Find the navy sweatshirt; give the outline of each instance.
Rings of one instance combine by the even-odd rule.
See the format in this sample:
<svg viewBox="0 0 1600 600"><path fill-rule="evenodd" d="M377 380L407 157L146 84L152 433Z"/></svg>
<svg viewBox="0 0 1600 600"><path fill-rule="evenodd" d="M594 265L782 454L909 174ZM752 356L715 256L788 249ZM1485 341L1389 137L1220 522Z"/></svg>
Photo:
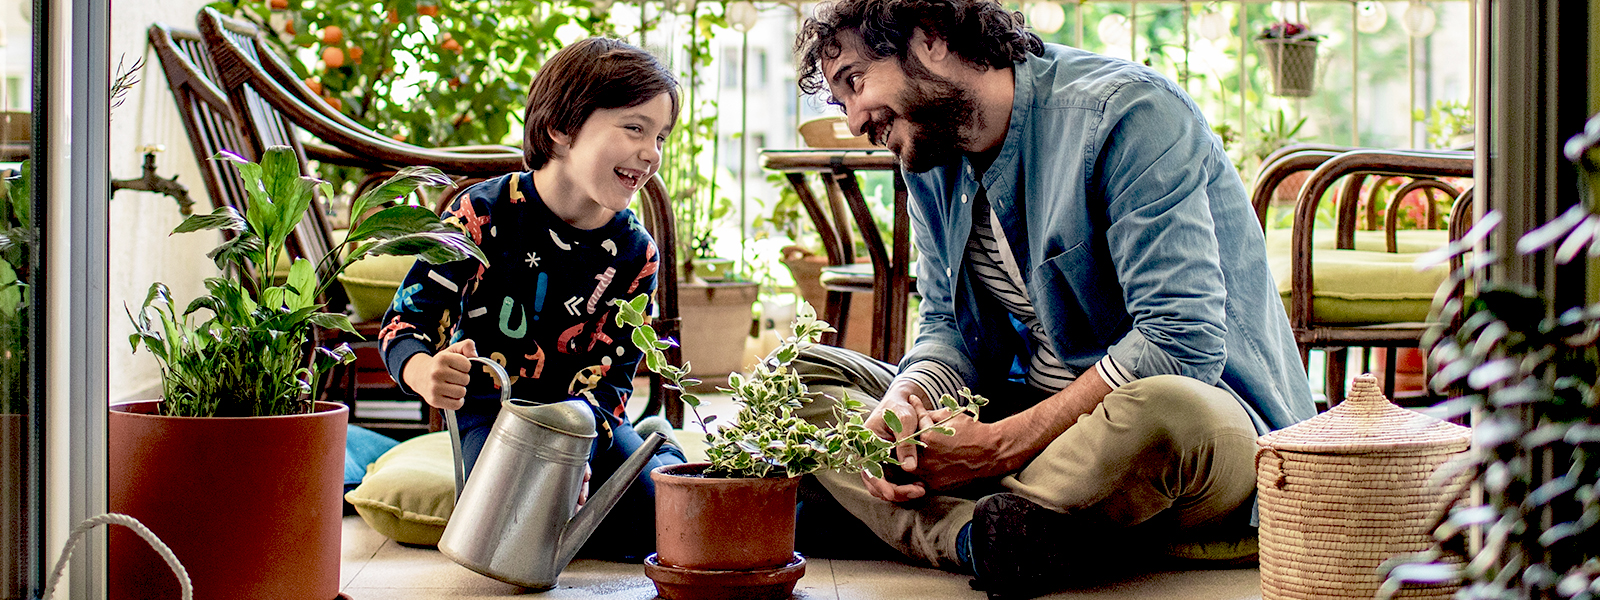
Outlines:
<svg viewBox="0 0 1600 600"><path fill-rule="evenodd" d="M384 319L379 346L389 372L407 393L415 393L401 381L405 360L418 353L434 353L461 339L473 339L478 354L504 365L512 381L512 397L537 402L555 402L579 397L592 405L600 425L601 447L608 445L610 428L621 421L641 353L630 343L630 333L616 326L613 299L629 299L654 290L659 263L655 244L631 210L622 210L598 230L581 230L565 222L550 211L534 189L532 173L514 173L474 185L463 191L441 217L466 232L480 247L490 263L486 268L473 259L437 265L418 260L399 289ZM481 366L475 369L462 410L492 415L499 409L499 387Z"/></svg>

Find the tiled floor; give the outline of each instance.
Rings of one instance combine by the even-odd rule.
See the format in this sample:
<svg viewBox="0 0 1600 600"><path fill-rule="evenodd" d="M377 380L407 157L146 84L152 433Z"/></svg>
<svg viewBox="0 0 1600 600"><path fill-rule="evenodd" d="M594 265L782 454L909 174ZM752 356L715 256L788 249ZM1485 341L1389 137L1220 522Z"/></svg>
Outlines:
<svg viewBox="0 0 1600 600"><path fill-rule="evenodd" d="M455 564L431 547L405 546L389 540L372 530L357 516L344 519L342 591L353 600L416 600L440 598L494 598L524 594L525 590L484 577ZM793 598L811 600L926 599L983 599L983 593L970 590L965 576L893 562L810 559L805 577L798 583ZM1261 595L1257 569L1244 569L1153 573L1096 588L1061 592L1047 597L1051 599L1228 600L1260 599ZM644 576L642 565L577 559L561 574L557 588L536 595L551 600L645 600L656 597L652 582Z"/></svg>

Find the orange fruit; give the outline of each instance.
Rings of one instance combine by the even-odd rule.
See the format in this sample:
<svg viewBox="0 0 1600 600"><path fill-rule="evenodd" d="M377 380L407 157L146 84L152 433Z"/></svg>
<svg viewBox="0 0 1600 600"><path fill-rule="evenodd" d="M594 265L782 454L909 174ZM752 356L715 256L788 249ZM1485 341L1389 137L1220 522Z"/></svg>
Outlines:
<svg viewBox="0 0 1600 600"><path fill-rule="evenodd" d="M460 43L453 39L452 35L447 32L442 34L441 38L440 47L444 50L454 52L459 54L463 51Z"/></svg>
<svg viewBox="0 0 1600 600"><path fill-rule="evenodd" d="M345 54L343 50L334 46L324 47L321 57L328 69L334 69L343 66L345 59Z"/></svg>
<svg viewBox="0 0 1600 600"><path fill-rule="evenodd" d="M288 8L288 0L270 0L270 8L274 10L284 10Z"/></svg>
<svg viewBox="0 0 1600 600"><path fill-rule="evenodd" d="M388 18L388 22L392 24L396 24L400 23L400 18L397 9L393 8L389 8L387 12Z"/></svg>
<svg viewBox="0 0 1600 600"><path fill-rule="evenodd" d="M284 29L285 33L291 35L295 35L294 20L292 19L285 19Z"/></svg>
<svg viewBox="0 0 1600 600"><path fill-rule="evenodd" d="M320 81L314 78L307 78L303 81L313 94L321 95L323 91L323 87Z"/></svg>
<svg viewBox="0 0 1600 600"><path fill-rule="evenodd" d="M360 47L351 47L347 52L348 58L352 63L359 64L362 62L362 58L364 54L364 49Z"/></svg>
<svg viewBox="0 0 1600 600"><path fill-rule="evenodd" d="M408 137L404 134L395 134L390 136L395 141L404 143Z"/></svg>
<svg viewBox="0 0 1600 600"><path fill-rule="evenodd" d="M438 5L434 4L419 4L417 7L417 11L419 15L430 16L437 16L439 9Z"/></svg>
<svg viewBox="0 0 1600 600"><path fill-rule="evenodd" d="M339 44L343 39L343 33L340 27L331 25L324 28L321 33L321 37L322 43L329 45Z"/></svg>
<svg viewBox="0 0 1600 600"><path fill-rule="evenodd" d="M456 76L448 80L448 85L453 89L458 89L462 86L462 81L460 77Z"/></svg>
<svg viewBox="0 0 1600 600"><path fill-rule="evenodd" d="M324 99L327 103L337 111L342 109L342 101L338 98L330 96L326 96Z"/></svg>

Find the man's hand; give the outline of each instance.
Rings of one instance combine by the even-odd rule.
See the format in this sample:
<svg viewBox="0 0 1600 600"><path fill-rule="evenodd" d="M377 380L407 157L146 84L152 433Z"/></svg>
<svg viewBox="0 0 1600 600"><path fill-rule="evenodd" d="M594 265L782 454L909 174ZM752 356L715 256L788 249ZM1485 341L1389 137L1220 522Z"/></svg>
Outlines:
<svg viewBox="0 0 1600 600"><path fill-rule="evenodd" d="M878 405L865 421L865 426L883 439L897 442L908 437L917 430L927 409L921 399L927 395L919 385L907 380L900 380L890 387ZM926 492L926 487L921 481L898 485L884 479L874 478L863 471L862 478L869 492L875 497L892 502L904 502L922 497ZM895 448L901 467L908 472L914 471L918 465L917 445L908 441ZM898 433L889 427L885 414L893 413L901 425Z"/></svg>
<svg viewBox="0 0 1600 600"><path fill-rule="evenodd" d="M977 480L1000 476L1020 469L1026 461L1008 450L1013 444L1002 434L1000 425L979 422L968 415L961 415L943 424L955 431L954 436L932 431L921 436L926 446L922 450L923 459L917 466L905 469L923 481L929 489L940 490L956 488ZM923 411L917 429L926 429L950 417L951 412L947 407L934 411Z"/></svg>
<svg viewBox="0 0 1600 600"><path fill-rule="evenodd" d="M420 395L431 406L442 409L456 410L463 406L466 387L470 380L471 363L469 359L477 356L474 342L469 339L464 339L431 356L424 353L415 354L404 364L402 376L405 383Z"/></svg>

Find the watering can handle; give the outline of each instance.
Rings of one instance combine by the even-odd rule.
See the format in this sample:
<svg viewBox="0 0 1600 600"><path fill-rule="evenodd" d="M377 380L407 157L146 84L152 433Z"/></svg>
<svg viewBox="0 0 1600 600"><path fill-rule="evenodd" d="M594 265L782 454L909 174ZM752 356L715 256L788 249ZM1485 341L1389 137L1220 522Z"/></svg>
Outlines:
<svg viewBox="0 0 1600 600"><path fill-rule="evenodd" d="M465 484L465 469L460 430L454 409L442 409L450 435L453 455L455 500L459 500ZM481 357L471 357L471 361L483 363L494 376L501 390L501 404L507 402L511 396L511 386L509 377L502 366L489 358Z"/></svg>

